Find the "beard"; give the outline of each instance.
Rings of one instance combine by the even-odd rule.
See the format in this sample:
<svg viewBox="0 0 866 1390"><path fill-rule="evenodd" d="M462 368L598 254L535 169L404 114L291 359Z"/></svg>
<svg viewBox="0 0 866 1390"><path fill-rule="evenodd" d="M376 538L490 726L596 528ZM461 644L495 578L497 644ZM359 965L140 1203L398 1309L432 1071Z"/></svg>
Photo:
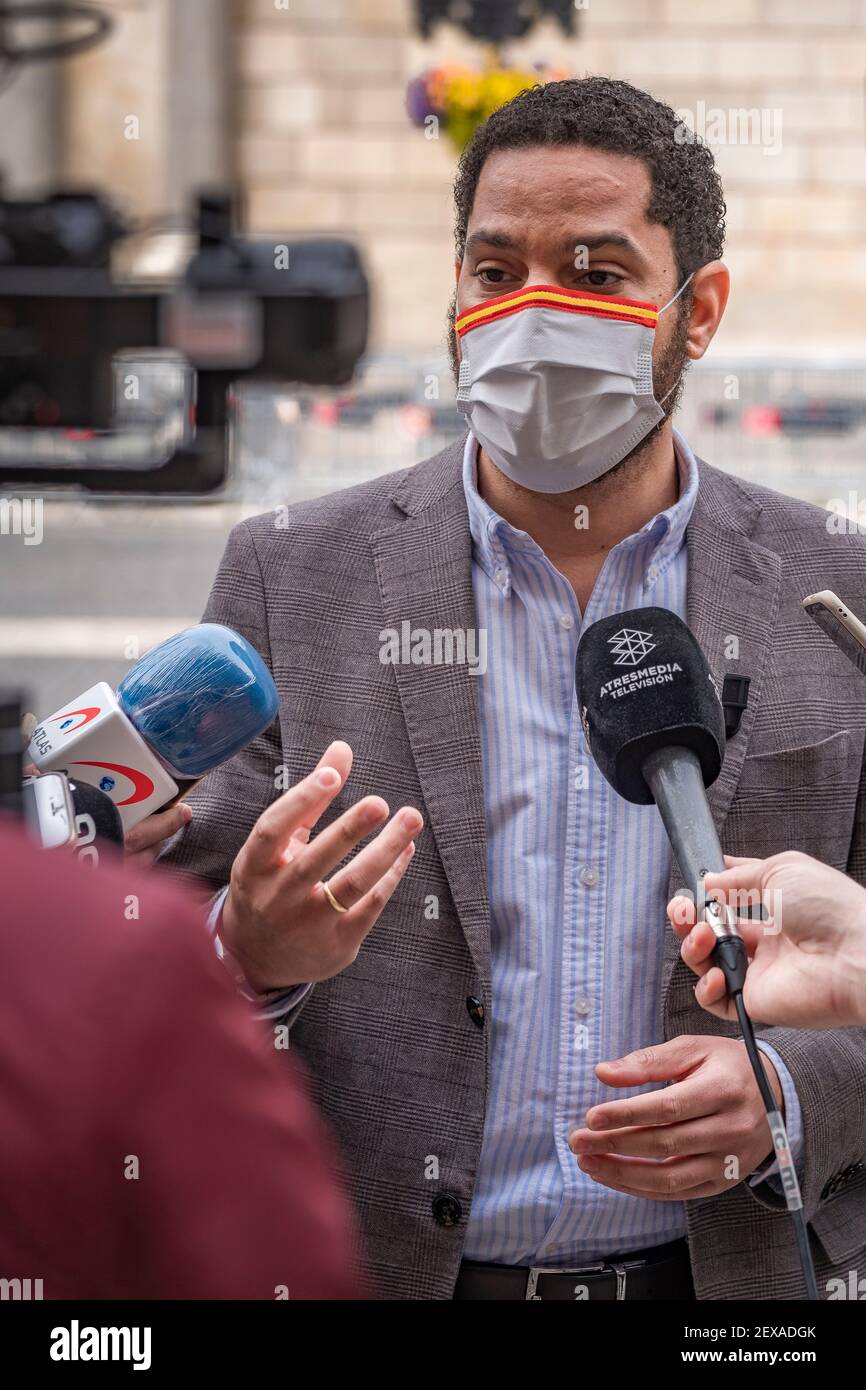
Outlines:
<svg viewBox="0 0 866 1390"><path fill-rule="evenodd" d="M670 339L653 364L653 389L655 398L663 412L663 417L625 457L588 486L600 495L623 484L626 472L631 477L637 476L634 466L641 459L678 407L684 389L689 362L687 344L693 298L690 286L680 297L676 306L676 317ZM456 385L459 373L458 341L454 325L457 309L457 292L455 288L449 303L446 329L449 360Z"/></svg>
<svg viewBox="0 0 866 1390"><path fill-rule="evenodd" d="M677 313L670 339L653 364L653 394L664 416L628 454L592 484L598 497L617 489L638 476L643 458L677 408L684 391L689 360L687 346L692 303L691 289L684 292L677 304Z"/></svg>
<svg viewBox="0 0 866 1390"><path fill-rule="evenodd" d="M446 331L446 338L449 360L455 386L458 382L459 370L459 359L455 326L455 321L457 314L457 291L455 287L450 299L447 312Z"/></svg>

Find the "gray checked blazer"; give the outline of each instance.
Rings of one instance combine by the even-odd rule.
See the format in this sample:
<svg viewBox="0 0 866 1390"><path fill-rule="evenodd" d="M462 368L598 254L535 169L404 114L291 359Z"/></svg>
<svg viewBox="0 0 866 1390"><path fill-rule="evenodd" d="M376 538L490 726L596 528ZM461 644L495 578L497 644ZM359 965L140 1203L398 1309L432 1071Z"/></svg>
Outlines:
<svg viewBox="0 0 866 1390"><path fill-rule="evenodd" d="M453 1295L484 1130L489 1034L470 998L495 1011L491 995L484 800L475 679L466 665L381 664L379 634L384 628L475 629L462 439L427 461L345 491L262 515L233 528L204 617L230 625L250 639L270 665L280 696L280 718L243 753L205 778L189 797L195 818L170 848L165 862L215 888L228 882L232 861L262 809L276 797L275 770L285 765L291 783L309 772L331 739L347 739L354 751L354 769L328 820L366 793L419 807L426 822L409 872L350 969L311 990L292 1022L292 1047L308 1066L317 1096L341 1142L365 1233L367 1266L385 1298L446 1299ZM805 851L866 882L866 688L859 673L802 612L800 598L827 586L866 616L866 537L828 534L826 512L700 464L700 488L688 533L688 621L719 680L729 673L751 676L750 701L709 798L726 852L764 856L792 847ZM829 1279L866 1271L866 1030L813 1032L771 1027L760 1030L784 1059L799 1093L804 1123L803 1193L822 1293ZM796 1299L804 1296L792 1229L780 1196L742 1183L722 1196L688 1203L688 1237L696 1291L700 1299ZM736 1029L701 1012L660 902L657 927L666 941L662 1010L665 1036L714 1033L735 1036ZM424 912L432 894L440 901L437 921ZM439 1179L429 1180L429 1155L438 1158ZM739 641L738 659L729 657L731 635Z"/></svg>

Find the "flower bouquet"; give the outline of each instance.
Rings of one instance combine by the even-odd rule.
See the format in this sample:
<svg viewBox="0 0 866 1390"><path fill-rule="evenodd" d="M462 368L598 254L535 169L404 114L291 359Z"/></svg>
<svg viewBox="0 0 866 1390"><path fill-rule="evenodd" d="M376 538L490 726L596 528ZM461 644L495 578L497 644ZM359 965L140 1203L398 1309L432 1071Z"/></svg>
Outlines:
<svg viewBox="0 0 866 1390"><path fill-rule="evenodd" d="M406 108L414 125L437 134L441 127L458 152L463 149L477 128L496 110L521 91L539 84L563 79L569 76L567 69L539 64L526 68L492 65L480 70L457 64L446 64L425 72L411 81L406 92Z"/></svg>

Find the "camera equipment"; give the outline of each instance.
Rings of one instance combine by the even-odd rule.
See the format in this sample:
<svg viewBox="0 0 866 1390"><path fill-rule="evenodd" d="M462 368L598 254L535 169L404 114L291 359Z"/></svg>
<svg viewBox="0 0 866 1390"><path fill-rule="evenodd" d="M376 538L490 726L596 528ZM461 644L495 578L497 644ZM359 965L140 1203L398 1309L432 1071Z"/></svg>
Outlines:
<svg viewBox="0 0 866 1390"><path fill-rule="evenodd" d="M21 731L22 709L21 697L16 692L0 689L0 809L20 814L22 798L21 792L23 765L23 743Z"/></svg>
<svg viewBox="0 0 866 1390"><path fill-rule="evenodd" d="M129 231L118 211L97 192L66 190L39 200L0 199L0 486L63 481L102 491L209 492L226 481L228 462L228 396L233 383L244 377L327 386L348 383L367 342L369 288L356 248L344 239L249 239L234 232L234 198L225 190L200 192L196 209L197 247L177 283L156 286L112 276L111 251Z"/></svg>

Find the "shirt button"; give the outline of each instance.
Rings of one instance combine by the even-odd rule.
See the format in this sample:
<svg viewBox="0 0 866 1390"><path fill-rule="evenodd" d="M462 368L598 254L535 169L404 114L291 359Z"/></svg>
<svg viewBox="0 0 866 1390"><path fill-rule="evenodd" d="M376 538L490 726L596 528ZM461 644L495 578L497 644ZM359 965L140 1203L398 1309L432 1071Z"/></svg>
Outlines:
<svg viewBox="0 0 866 1390"><path fill-rule="evenodd" d="M596 870L589 866L583 866L578 873L579 880L584 886L591 887L595 886L598 881L598 874Z"/></svg>
<svg viewBox="0 0 866 1390"><path fill-rule="evenodd" d="M585 1016L591 1012L592 1008L591 1000L586 996L579 996L575 1003L575 1009L578 1015Z"/></svg>
<svg viewBox="0 0 866 1390"><path fill-rule="evenodd" d="M462 1205L455 1195L445 1192L437 1195L432 1202L432 1210L434 1218L439 1225L450 1228L458 1224L462 1215Z"/></svg>
<svg viewBox="0 0 866 1390"><path fill-rule="evenodd" d="M647 572L647 581L652 584L658 577L658 569L654 566L650 566Z"/></svg>
<svg viewBox="0 0 866 1390"><path fill-rule="evenodd" d="M495 579L498 585L504 585L508 574L504 568L498 568L495 572Z"/></svg>
<svg viewBox="0 0 866 1390"><path fill-rule="evenodd" d="M571 615L563 613L559 618L559 623L562 629L567 630L573 629L574 621Z"/></svg>

